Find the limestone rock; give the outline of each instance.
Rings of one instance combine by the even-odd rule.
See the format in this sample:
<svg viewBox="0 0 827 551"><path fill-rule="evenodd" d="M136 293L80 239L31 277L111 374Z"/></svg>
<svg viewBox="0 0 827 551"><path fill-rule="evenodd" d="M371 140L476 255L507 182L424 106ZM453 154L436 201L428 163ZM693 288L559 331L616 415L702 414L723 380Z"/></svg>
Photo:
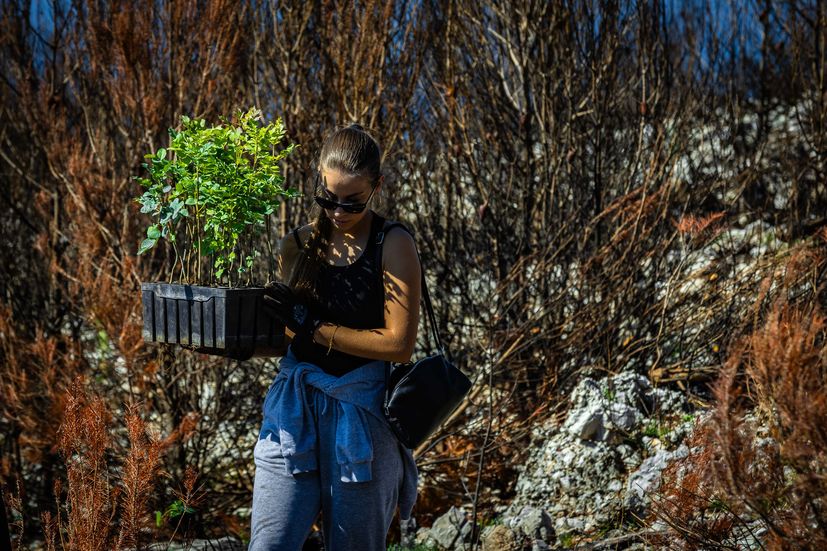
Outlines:
<svg viewBox="0 0 827 551"><path fill-rule="evenodd" d="M508 526L524 537L548 542L571 533L587 533L616 522L626 508L640 509L648 505L645 495L657 486L662 468L676 457L674 450L691 428L691 423L678 424L673 431L672 426L686 410L685 399L681 393L664 388L654 388L645 376L629 370L599 381L588 377L582 379L572 392L569 412L561 425L536 428L534 434L535 446L520 472L516 486L516 495L503 515ZM523 510L538 510L549 516L548 538L528 533L518 527ZM651 426L659 432L656 437L650 434Z"/></svg>
<svg viewBox="0 0 827 551"><path fill-rule="evenodd" d="M412 517L407 520L400 520L400 543L403 548L409 548L414 547L416 542L417 527L416 518Z"/></svg>
<svg viewBox="0 0 827 551"><path fill-rule="evenodd" d="M649 503L649 495L658 489L661 479L661 473L670 461L688 456L689 450L687 445L683 445L675 451L660 450L654 455L646 458L635 472L630 475L627 481L624 503L624 508L640 513Z"/></svg>
<svg viewBox="0 0 827 551"><path fill-rule="evenodd" d="M435 540L431 537L431 533L429 528L422 527L417 530L414 542L416 546L428 548L437 548L437 544Z"/></svg>
<svg viewBox="0 0 827 551"><path fill-rule="evenodd" d="M553 528L550 516L542 509L529 506L525 506L515 518L509 520L509 525L514 531L532 540L541 540L548 542L552 540L553 536Z"/></svg>
<svg viewBox="0 0 827 551"><path fill-rule="evenodd" d="M432 527L420 537L420 532L417 533L417 542L425 545L429 545L429 539L441 549L453 549L458 545L469 540L472 534L472 526L463 510L452 506L448 512L435 520Z"/></svg>
<svg viewBox="0 0 827 551"><path fill-rule="evenodd" d="M497 525L490 528L490 530L485 530L482 536L481 547L483 551L519 551L522 547L520 539L516 533L504 525Z"/></svg>

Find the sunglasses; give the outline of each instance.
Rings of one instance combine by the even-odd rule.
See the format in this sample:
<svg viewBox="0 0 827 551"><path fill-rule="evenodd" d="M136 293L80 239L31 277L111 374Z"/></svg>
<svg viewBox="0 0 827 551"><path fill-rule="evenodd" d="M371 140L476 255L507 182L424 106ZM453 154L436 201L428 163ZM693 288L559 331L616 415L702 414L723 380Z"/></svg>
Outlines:
<svg viewBox="0 0 827 551"><path fill-rule="evenodd" d="M365 210L368 203L372 197L377 186L374 186L367 200L362 203L353 202L343 203L337 202L323 196L317 195L314 198L316 203L324 209L329 210L334 210L341 207L344 212L355 214L360 213Z"/></svg>

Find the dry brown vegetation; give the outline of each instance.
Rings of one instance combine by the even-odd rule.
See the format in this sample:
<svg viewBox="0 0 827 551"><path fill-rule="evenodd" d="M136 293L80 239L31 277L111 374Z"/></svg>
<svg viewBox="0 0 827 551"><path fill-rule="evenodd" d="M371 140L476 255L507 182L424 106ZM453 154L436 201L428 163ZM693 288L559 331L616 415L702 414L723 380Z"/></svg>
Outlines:
<svg viewBox="0 0 827 551"><path fill-rule="evenodd" d="M113 549L134 548L141 543L142 532L148 527L150 519L147 513L160 470L162 456L175 441L183 441L191 436L195 426L192 420L185 420L178 429L163 438L149 430L137 407L130 405L125 413L126 445L121 442L113 428L112 413L103 398L89 393L82 378L77 378L70 386L56 444L66 464L66 478L65 499L61 479L54 484L55 512L48 510L41 513L47 549ZM183 482L187 492L180 497L185 504L193 503L194 471L188 468Z"/></svg>
<svg viewBox="0 0 827 551"><path fill-rule="evenodd" d="M817 549L827 546L827 477L826 438L827 404L827 364L824 316L820 307L811 303L798 304L780 303L774 306L763 325L734 347L714 386L716 406L696 429L690 442L692 453L686 458L672 465L657 501L656 516L673 530L656 544L683 549L735 548L746 543L749 535L761 534L762 549Z"/></svg>
<svg viewBox="0 0 827 551"><path fill-rule="evenodd" d="M287 182L309 194L319 142L331 126L355 120L373 129L386 151L385 213L414 227L433 290L441 330L458 364L478 380L469 402L419 454L424 488L416 513L423 525L449 504L472 503L482 516L508 497L533 424L559 413L578 378L632 368L684 389L698 403L734 409L748 388L767 420L777 418L779 443L798 476L811 482L802 441L825 453L817 429L792 426L790 420L816 415L824 379L791 380L770 356L786 333L782 323L751 345L752 376L733 371L734 343L770 324L769 306L784 295L798 309L824 302L824 263L820 259L827 205L827 5L819 0L725 3L708 0L676 3L659 0L337 2L86 2L51 2L52 18L37 18L25 0L1 0L0 5L0 209L6 245L0 265L0 481L11 499L24 544L47 534L57 547L131 545L154 512L185 496L195 509L180 528L167 521L152 538L244 533L253 477L252 449L263 395L276 368L274 360L239 363L142 344L138 282L169 278L173 252L158 246L146 257L135 256L145 223L133 202L143 153L162 147L182 114L214 120L251 104L285 120L292 141L301 144L285 170ZM793 540L810 517L798 485L784 495L785 519L763 513ZM306 218L308 198L283 206L273 225L276 238ZM758 253L731 236L747 227L769 246ZM779 389L798 393L806 410L778 407ZM705 386L721 372L727 381L714 397ZM87 521L74 514L74 502L98 513ZM748 432L733 466L750 457ZM788 338L820 334L814 324Z"/></svg>

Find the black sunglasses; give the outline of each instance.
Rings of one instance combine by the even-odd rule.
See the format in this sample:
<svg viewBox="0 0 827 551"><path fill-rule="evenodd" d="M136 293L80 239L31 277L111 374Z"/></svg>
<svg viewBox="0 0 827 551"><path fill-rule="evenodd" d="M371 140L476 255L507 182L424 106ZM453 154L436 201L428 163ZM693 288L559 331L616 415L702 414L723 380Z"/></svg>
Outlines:
<svg viewBox="0 0 827 551"><path fill-rule="evenodd" d="M376 188L374 185L368 198L365 202L361 203L350 202L346 203L340 203L319 195L314 195L315 202L324 209L329 210L334 210L337 208L341 207L345 212L354 214L361 213L365 209L373 194Z"/></svg>

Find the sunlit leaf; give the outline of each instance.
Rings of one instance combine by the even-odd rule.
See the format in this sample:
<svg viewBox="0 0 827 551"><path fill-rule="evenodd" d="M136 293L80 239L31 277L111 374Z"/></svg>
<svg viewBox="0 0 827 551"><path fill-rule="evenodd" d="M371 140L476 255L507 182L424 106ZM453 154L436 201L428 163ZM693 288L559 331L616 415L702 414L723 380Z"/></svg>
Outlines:
<svg viewBox="0 0 827 551"><path fill-rule="evenodd" d="M143 240L138 250L137 255L141 255L145 252L150 249L156 244L157 240L153 239L146 238L148 239Z"/></svg>

